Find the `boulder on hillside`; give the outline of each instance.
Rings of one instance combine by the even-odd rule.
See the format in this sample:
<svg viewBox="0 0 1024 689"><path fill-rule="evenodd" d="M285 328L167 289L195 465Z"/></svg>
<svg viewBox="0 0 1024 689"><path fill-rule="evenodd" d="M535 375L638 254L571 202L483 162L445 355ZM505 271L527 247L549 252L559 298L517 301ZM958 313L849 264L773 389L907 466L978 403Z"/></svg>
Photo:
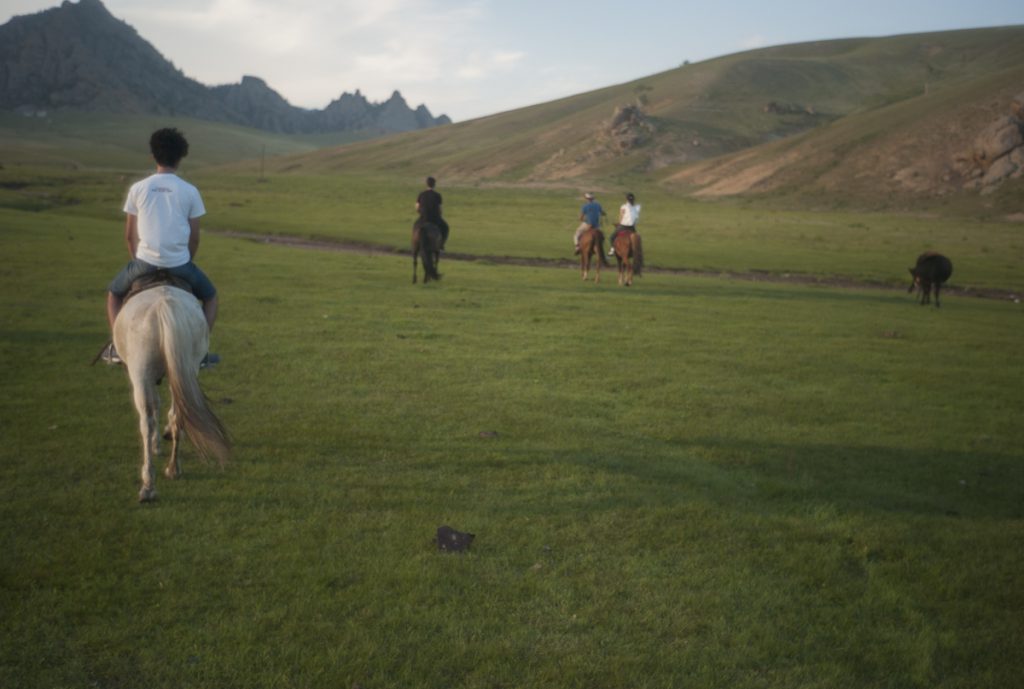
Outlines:
<svg viewBox="0 0 1024 689"><path fill-rule="evenodd" d="M640 107L635 105L617 107L612 118L606 129L607 133L613 144L621 153L642 145L648 141L654 129Z"/></svg>
<svg viewBox="0 0 1024 689"><path fill-rule="evenodd" d="M1012 152L1007 158L1016 165L1018 169L1014 174L1014 177L1020 177L1024 171L1024 147L1019 147Z"/></svg>
<svg viewBox="0 0 1024 689"><path fill-rule="evenodd" d="M974 146L974 158L979 165L987 168L995 161L1009 153L1024 143L1024 121L1013 115L1009 115L1000 118L991 124L976 138Z"/></svg>
<svg viewBox="0 0 1024 689"><path fill-rule="evenodd" d="M972 148L968 153L958 156L956 168L964 180L964 188L990 193L1003 181L1010 178L1016 179L1024 175L1024 92L1014 98L1010 108L1013 114L1000 117L989 125L976 137Z"/></svg>
<svg viewBox="0 0 1024 689"><path fill-rule="evenodd" d="M1019 170L1018 166L1013 159L1014 156L1008 155L1001 157L991 164L981 179L982 186L990 186L1009 177Z"/></svg>
<svg viewBox="0 0 1024 689"><path fill-rule="evenodd" d="M1011 110L1013 114L1019 118L1024 119L1024 91L1015 97L1011 105Z"/></svg>

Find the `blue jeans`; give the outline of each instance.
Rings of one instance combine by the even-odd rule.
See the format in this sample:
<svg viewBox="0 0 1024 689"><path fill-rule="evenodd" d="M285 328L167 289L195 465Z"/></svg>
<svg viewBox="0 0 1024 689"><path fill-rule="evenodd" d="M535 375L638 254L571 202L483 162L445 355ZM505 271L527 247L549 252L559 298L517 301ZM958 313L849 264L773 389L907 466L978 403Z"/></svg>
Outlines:
<svg viewBox="0 0 1024 689"><path fill-rule="evenodd" d="M192 288L193 292L198 299L204 302L208 301L216 295L216 289L207 276L191 261L183 265L171 268L159 268L139 259L133 259L126 265L108 286L108 291L120 298L124 297L130 289L133 281L138 278L163 269L170 274L187 282Z"/></svg>

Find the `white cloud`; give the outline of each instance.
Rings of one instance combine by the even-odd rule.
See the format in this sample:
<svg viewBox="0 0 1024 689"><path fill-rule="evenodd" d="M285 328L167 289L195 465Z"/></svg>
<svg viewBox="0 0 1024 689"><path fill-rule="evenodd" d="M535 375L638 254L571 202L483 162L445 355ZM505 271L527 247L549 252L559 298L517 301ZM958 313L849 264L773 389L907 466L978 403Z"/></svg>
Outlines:
<svg viewBox="0 0 1024 689"><path fill-rule="evenodd" d="M399 89L413 105L424 102L435 111L439 109L436 94L460 80L485 80L495 73L512 71L524 59L524 53L492 45L481 26L487 8L482 0L454 4L435 0L338 0L324 4L321 0L294 0L286 4L275 0L180 0L173 4L157 4L149 0L109 0L111 12L129 23L189 76L207 84L235 83L245 75L259 76L295 105L320 108L346 91L360 90L371 100L382 101Z"/></svg>
<svg viewBox="0 0 1024 689"><path fill-rule="evenodd" d="M738 45L738 49L743 50L751 50L766 47L775 44L764 36L759 34L755 34L746 37L739 41Z"/></svg>
<svg viewBox="0 0 1024 689"><path fill-rule="evenodd" d="M496 64L508 65L519 62L526 57L526 53L519 51L514 52L498 52L493 55L493 59Z"/></svg>
<svg viewBox="0 0 1024 689"><path fill-rule="evenodd" d="M484 53L477 52L465 56L455 71L455 75L462 80L475 81L491 78L498 74L505 73L515 69L527 56L522 52L505 52L497 51Z"/></svg>

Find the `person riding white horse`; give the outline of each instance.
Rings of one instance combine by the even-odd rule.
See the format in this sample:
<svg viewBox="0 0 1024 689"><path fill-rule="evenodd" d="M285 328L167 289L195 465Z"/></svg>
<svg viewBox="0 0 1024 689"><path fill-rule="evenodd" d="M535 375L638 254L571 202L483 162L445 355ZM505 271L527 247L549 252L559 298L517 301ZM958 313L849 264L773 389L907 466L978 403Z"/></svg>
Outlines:
<svg viewBox="0 0 1024 689"><path fill-rule="evenodd" d="M205 274L193 261L198 250L200 237L199 218L206 212L198 189L176 175L180 161L187 155L189 147L187 140L177 129L166 128L155 131L150 138L150 149L157 166L156 173L130 187L124 209L126 214L125 239L131 259L109 285L107 299L108 323L111 329L135 280L161 270L187 283L201 303L207 326L211 331L217 315L218 301L216 288ZM101 355L109 363L120 363L116 345L112 342ZM215 363L217 356L211 354L206 363Z"/></svg>

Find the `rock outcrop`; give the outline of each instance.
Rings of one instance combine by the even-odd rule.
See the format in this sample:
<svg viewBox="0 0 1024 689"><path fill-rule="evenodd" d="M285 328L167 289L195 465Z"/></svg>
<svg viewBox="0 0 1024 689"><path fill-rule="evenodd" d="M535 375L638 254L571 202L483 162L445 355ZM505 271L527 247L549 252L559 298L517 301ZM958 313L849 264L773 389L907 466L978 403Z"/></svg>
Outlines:
<svg viewBox="0 0 1024 689"><path fill-rule="evenodd" d="M240 83L210 87L188 78L130 26L112 16L100 0L79 0L76 4L65 0L60 6L31 15L15 17L0 27L0 109L36 113L61 109L184 116L243 125L282 133L317 133L343 131L382 133L406 131L451 123L447 116L433 117L423 104L413 111L397 91L383 104L370 103L357 91L354 95L346 93L322 110L309 110L293 106L258 77L245 76Z"/></svg>
<svg viewBox="0 0 1024 689"><path fill-rule="evenodd" d="M1024 92L1013 99L1010 109L1011 114L999 118L984 129L976 138L970 151L959 156L956 162L966 180L965 188L991 191L1003 181L1010 178L1016 179L1024 175Z"/></svg>
<svg viewBox="0 0 1024 689"><path fill-rule="evenodd" d="M627 152L645 144L651 139L654 128L638 105L628 105L616 108L611 120L607 126L606 133L613 147L620 152Z"/></svg>

